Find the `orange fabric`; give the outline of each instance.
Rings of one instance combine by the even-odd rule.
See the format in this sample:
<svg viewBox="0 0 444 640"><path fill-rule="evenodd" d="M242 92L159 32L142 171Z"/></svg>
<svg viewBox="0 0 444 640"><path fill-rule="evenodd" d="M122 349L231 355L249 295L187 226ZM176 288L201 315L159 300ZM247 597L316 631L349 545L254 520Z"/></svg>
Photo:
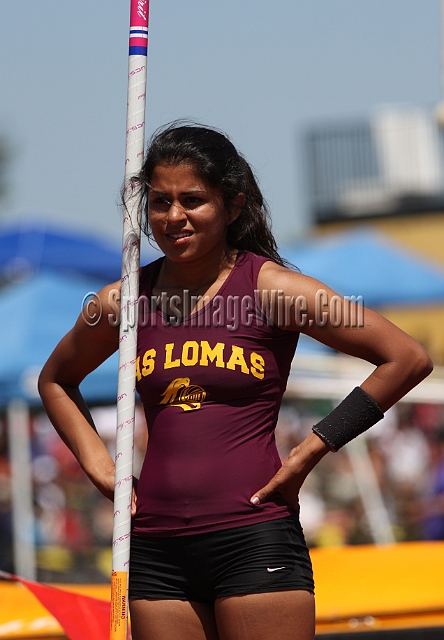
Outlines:
<svg viewBox="0 0 444 640"><path fill-rule="evenodd" d="M20 581L31 591L60 624L70 640L105 640L109 640L110 610L109 602L83 595L70 592L21 579Z"/></svg>
<svg viewBox="0 0 444 640"><path fill-rule="evenodd" d="M21 582L39 601L45 608L58 622L70 640L109 640L110 634L110 602L101 599L30 581L7 573L9 579Z"/></svg>

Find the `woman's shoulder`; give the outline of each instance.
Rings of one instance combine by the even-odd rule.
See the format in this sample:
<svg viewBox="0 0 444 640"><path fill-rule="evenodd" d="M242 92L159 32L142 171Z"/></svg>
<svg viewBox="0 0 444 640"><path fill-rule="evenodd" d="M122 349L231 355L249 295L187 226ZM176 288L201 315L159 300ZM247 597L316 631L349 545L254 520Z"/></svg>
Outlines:
<svg viewBox="0 0 444 640"><path fill-rule="evenodd" d="M251 269L254 274L256 279L263 265L271 261L271 259L267 257L257 254L248 250L239 251L236 261L236 267L247 267Z"/></svg>
<svg viewBox="0 0 444 640"><path fill-rule="evenodd" d="M294 291L295 286L298 290L307 291L313 290L327 286L309 275L304 274L289 267L281 265L270 259L266 259L261 266L258 276L258 287L261 289L278 289Z"/></svg>
<svg viewBox="0 0 444 640"><path fill-rule="evenodd" d="M110 283L102 287L94 296L100 304L104 312L108 312L114 301L116 300L120 301L121 283L120 279L112 283Z"/></svg>

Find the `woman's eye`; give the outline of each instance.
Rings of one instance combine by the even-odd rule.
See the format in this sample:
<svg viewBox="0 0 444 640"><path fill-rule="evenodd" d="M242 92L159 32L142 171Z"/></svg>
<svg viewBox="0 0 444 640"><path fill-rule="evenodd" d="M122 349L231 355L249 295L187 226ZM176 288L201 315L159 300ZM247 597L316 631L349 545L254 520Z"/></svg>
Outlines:
<svg viewBox="0 0 444 640"><path fill-rule="evenodd" d="M156 209L164 209L170 206L170 203L166 198L159 196L156 197L151 199L149 203L149 207Z"/></svg>
<svg viewBox="0 0 444 640"><path fill-rule="evenodd" d="M186 210L192 210L200 206L204 202L203 198L197 196L193 196L189 195L191 196L186 196L180 199L178 203L177 202L178 206ZM165 211L172 206L172 202L165 197L159 195L157 196L153 196L149 201L149 207L154 210Z"/></svg>

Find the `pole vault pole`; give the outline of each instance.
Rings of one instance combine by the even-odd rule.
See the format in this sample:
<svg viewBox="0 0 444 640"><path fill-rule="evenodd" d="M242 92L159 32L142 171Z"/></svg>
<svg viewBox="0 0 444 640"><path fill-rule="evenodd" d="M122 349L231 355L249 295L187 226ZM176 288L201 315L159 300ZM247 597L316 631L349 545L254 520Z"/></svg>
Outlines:
<svg viewBox="0 0 444 640"><path fill-rule="evenodd" d="M137 305L139 282L140 242L140 213L136 195L130 181L131 177L138 173L143 163L148 31L149 0L131 0L130 9L127 122L126 131L125 190L125 204L123 227L122 257L121 300L116 440L114 514L112 559L111 608L110 640L127 640L128 602L128 583L130 539L134 436L135 410L135 368L137 349Z"/></svg>

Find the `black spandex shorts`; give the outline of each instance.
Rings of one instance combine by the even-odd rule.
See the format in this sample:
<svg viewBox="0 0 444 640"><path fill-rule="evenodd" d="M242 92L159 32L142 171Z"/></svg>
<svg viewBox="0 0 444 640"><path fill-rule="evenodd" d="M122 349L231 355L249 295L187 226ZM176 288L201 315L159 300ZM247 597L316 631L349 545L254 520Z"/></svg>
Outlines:
<svg viewBox="0 0 444 640"><path fill-rule="evenodd" d="M175 599L211 603L217 598L227 596L293 590L305 590L313 593L314 587L311 563L298 517L295 515L271 521L208 533L170 537L147 537L133 536L131 542L129 599Z"/></svg>

